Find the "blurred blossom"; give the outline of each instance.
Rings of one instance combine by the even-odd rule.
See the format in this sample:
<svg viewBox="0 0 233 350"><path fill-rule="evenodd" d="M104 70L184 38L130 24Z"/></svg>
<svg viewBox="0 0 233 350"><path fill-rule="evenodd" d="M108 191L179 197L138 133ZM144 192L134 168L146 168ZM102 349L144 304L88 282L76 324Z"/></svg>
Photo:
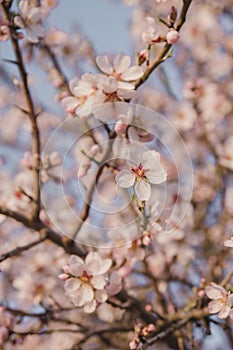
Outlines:
<svg viewBox="0 0 233 350"><path fill-rule="evenodd" d="M227 247L233 248L233 237L232 237L228 240L224 241L224 246Z"/></svg>

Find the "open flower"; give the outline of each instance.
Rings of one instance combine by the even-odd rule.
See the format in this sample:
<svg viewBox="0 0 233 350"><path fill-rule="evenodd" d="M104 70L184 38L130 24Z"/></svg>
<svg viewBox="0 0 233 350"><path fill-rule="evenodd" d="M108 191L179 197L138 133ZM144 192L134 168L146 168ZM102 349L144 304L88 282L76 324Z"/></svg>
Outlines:
<svg viewBox="0 0 233 350"><path fill-rule="evenodd" d="M134 89L134 85L129 82L134 81L138 79L143 75L143 71L142 67L135 65L130 67L131 61L131 60L130 56L122 54L118 54L114 59L112 65L106 55L102 56L97 56L96 58L96 62L101 71L105 73L105 74L114 78L118 83L118 88L129 90L127 89Z"/></svg>
<svg viewBox="0 0 233 350"><path fill-rule="evenodd" d="M40 37L44 37L43 36L45 32L44 29L41 24L42 16L40 7L36 7L28 0L20 0L18 6L20 11L20 15L17 15L14 19L14 24L20 28L25 28L27 33L28 39L28 41L32 43L36 43L38 42Z"/></svg>
<svg viewBox="0 0 233 350"><path fill-rule="evenodd" d="M86 73L82 75L81 79L75 78L70 81L69 85L72 95L66 97L62 99L62 103L65 107L66 111L69 116L78 116L82 119L86 119L92 112L92 105L103 103L105 99L105 95L98 88L98 77L90 73Z"/></svg>
<svg viewBox="0 0 233 350"><path fill-rule="evenodd" d="M166 180L167 176L167 172L163 168L160 162L160 153L150 150L143 153L141 159L135 167L131 167L130 171L128 170L123 170L118 173L116 177L116 181L119 186L123 188L128 188L133 186L136 194L138 198L142 201L146 201L150 198L151 194L151 188L150 183L154 184L158 184L162 183Z"/></svg>
<svg viewBox="0 0 233 350"><path fill-rule="evenodd" d="M71 299L75 306L84 307L85 312L89 313L93 312L96 308L97 302L102 303L106 301L108 297L105 287L107 282L105 279L104 275L109 269L112 263L111 259L102 259L100 255L96 252L90 252L86 257L84 262L80 257L73 255L70 256L69 262L68 266L62 267L65 273L60 275L59 278L63 280L66 280L65 285L65 289L66 293Z"/></svg>
<svg viewBox="0 0 233 350"><path fill-rule="evenodd" d="M158 30L155 22L153 18L151 17L146 17L147 25L147 26L144 32L142 32L141 38L142 36L142 41L147 45L153 44L154 43L159 42L160 36L160 34Z"/></svg>
<svg viewBox="0 0 233 350"><path fill-rule="evenodd" d="M226 291L223 287L212 282L211 285L206 287L206 295L212 300L208 305L210 315L211 314L219 313L218 314L219 319L223 319L229 316L229 314L232 319L233 317L233 311L232 307L233 299L233 294L230 294L232 293Z"/></svg>

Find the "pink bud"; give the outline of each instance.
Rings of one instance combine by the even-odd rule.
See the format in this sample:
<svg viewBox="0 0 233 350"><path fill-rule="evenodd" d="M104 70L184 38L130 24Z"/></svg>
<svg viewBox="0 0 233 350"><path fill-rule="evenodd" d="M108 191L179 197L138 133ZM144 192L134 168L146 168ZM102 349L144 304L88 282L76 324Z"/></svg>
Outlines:
<svg viewBox="0 0 233 350"><path fill-rule="evenodd" d="M138 349L137 348L139 343L139 339L138 338L134 338L129 344L129 348L132 350Z"/></svg>
<svg viewBox="0 0 233 350"><path fill-rule="evenodd" d="M114 131L115 129L116 134L123 134L125 133L128 126L128 123L123 122L125 121L119 120L118 120L115 125Z"/></svg>
<svg viewBox="0 0 233 350"><path fill-rule="evenodd" d="M204 298L205 296L205 290L199 290L198 293L197 293L200 298Z"/></svg>
<svg viewBox="0 0 233 350"><path fill-rule="evenodd" d="M68 265L64 265L66 266L63 266L63 270L65 274L69 274L70 273L70 269Z"/></svg>
<svg viewBox="0 0 233 350"><path fill-rule="evenodd" d="M147 62L149 58L148 51L149 50L146 49L142 50L139 54L139 63L140 65L144 63L146 60Z"/></svg>
<svg viewBox="0 0 233 350"><path fill-rule="evenodd" d="M148 332L153 332L155 330L155 326L153 324L149 324L148 326L147 324L147 328Z"/></svg>
<svg viewBox="0 0 233 350"><path fill-rule="evenodd" d="M170 44L174 44L178 41L180 37L179 33L175 30L172 30L168 32L166 36L167 42Z"/></svg>
<svg viewBox="0 0 233 350"><path fill-rule="evenodd" d="M151 312L152 308L153 307L149 304L147 304L145 305L145 309L147 312Z"/></svg>
<svg viewBox="0 0 233 350"><path fill-rule="evenodd" d="M91 155L95 156L96 154L100 152L100 148L98 144L94 144L91 148L90 151Z"/></svg>
<svg viewBox="0 0 233 350"><path fill-rule="evenodd" d="M65 281L68 279L68 275L66 274L59 274L58 277L60 280Z"/></svg>

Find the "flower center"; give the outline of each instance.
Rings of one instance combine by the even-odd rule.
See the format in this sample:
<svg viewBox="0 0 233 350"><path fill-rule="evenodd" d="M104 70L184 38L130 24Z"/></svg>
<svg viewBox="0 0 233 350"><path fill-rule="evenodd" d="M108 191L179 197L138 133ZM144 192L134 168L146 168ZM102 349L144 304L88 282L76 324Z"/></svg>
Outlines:
<svg viewBox="0 0 233 350"><path fill-rule="evenodd" d="M79 278L83 281L81 282L87 282L93 277L91 275L87 275L89 274L85 271L84 271L82 276Z"/></svg>
<svg viewBox="0 0 233 350"><path fill-rule="evenodd" d="M146 171L143 167L141 163L140 163L138 167L137 168L133 168L132 166L131 171L136 175L136 179L137 181L141 179L147 180L146 175L145 176Z"/></svg>

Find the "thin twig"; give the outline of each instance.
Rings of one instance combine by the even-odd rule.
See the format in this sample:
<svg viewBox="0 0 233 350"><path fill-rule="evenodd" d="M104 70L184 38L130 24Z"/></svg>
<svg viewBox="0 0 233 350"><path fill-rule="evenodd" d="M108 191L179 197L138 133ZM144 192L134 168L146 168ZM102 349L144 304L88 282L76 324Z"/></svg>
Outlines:
<svg viewBox="0 0 233 350"><path fill-rule="evenodd" d="M0 256L0 263L4 261L13 256L18 255L27 250L41 243L47 239L47 237L45 236L28 244L21 247L18 247L14 249L9 252L5 253L1 255Z"/></svg>
<svg viewBox="0 0 233 350"><path fill-rule="evenodd" d="M45 235L47 239L51 241L57 245L62 247L67 253L76 255L80 256L84 256L85 255L83 250L71 239L65 236L63 236L58 233L52 229L46 226L40 219L34 220L30 219L19 213L7 208L3 206L0 206L0 214L4 215L13 219L21 223L26 227L33 230L41 233Z"/></svg>
<svg viewBox="0 0 233 350"><path fill-rule="evenodd" d="M136 89L144 83L149 77L154 70L156 68L169 57L169 52L172 46L171 44L167 43L166 43L157 58L149 65L141 78L136 81L135 85L135 89ZM181 13L177 22L177 24L174 28L176 29L174 30L180 31L181 27L182 27L186 20L186 15L191 4L192 0L184 0L183 2L183 6L181 12Z"/></svg>

